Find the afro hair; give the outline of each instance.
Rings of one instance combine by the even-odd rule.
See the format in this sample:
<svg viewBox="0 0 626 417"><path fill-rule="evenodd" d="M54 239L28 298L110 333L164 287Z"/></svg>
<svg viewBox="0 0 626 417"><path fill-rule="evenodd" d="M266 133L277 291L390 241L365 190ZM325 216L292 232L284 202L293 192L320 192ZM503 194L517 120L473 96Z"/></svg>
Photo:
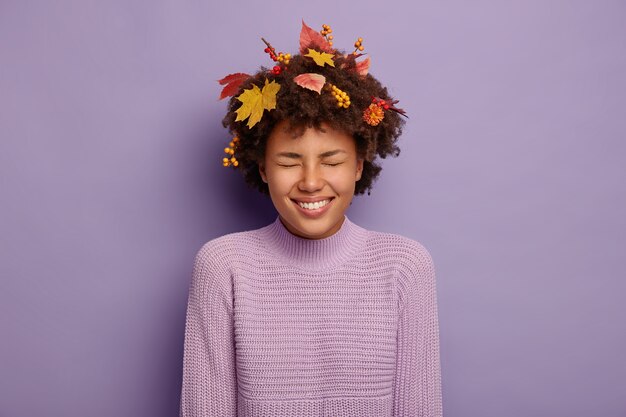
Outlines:
<svg viewBox="0 0 626 417"><path fill-rule="evenodd" d="M376 161L376 157L398 156L400 152L396 142L400 135L405 122L397 111L385 111L383 119L375 127L364 121L364 110L368 108L375 98L390 103L394 102L380 82L370 74L362 75L357 69L356 58L353 54L347 55L335 50L334 66L320 66L310 57L301 54L291 57L288 65L278 73L262 66L257 72L241 83L237 92L228 102L228 111L222 122L238 140L236 146L237 169L241 170L247 183L265 194L269 194L268 186L262 179L259 172L259 163L264 160L267 139L277 124L286 119L296 136L306 128L311 127L319 129L325 123L352 136L355 140L359 157L365 159L362 176L355 186L355 194L369 193L382 168ZM279 83L280 88L276 96L276 108L269 111L264 111L260 121L250 128L242 121L236 121L236 110L242 105L236 96L255 85L261 89L267 81ZM320 93L300 86L293 80L297 75L311 73L323 75L327 83ZM335 85L349 96L350 104L347 108L339 107L336 99L328 90L330 85Z"/></svg>

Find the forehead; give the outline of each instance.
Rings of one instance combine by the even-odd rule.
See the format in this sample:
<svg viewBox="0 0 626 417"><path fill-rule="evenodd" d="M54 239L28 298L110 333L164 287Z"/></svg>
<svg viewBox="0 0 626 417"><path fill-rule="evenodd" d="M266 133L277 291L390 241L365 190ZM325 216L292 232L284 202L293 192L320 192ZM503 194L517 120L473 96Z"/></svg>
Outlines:
<svg viewBox="0 0 626 417"><path fill-rule="evenodd" d="M340 149L350 152L356 151L356 143L354 138L349 134L342 130L338 130L327 123L323 123L318 127L296 126L290 126L289 122L282 121L275 126L268 138L266 146L266 151L272 153L287 150L293 151L297 150L302 151L326 151L332 149Z"/></svg>

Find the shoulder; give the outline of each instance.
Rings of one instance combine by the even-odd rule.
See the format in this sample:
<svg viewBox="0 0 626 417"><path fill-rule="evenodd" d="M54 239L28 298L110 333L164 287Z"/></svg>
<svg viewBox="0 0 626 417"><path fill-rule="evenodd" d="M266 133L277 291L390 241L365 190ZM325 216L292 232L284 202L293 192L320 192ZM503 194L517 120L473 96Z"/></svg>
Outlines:
<svg viewBox="0 0 626 417"><path fill-rule="evenodd" d="M266 228L257 229L255 230L231 233L210 240L201 245L195 254L193 270L193 280L195 284L208 283L210 282L215 285L227 286L230 280L234 270L238 264L254 257L253 254L257 252L261 246L261 239L260 232Z"/></svg>
<svg viewBox="0 0 626 417"><path fill-rule="evenodd" d="M227 267L239 259L245 258L255 252L260 247L262 234L267 227L254 230L230 233L210 240L203 244L196 253L195 260L196 264L208 264L215 268L223 267Z"/></svg>
<svg viewBox="0 0 626 417"><path fill-rule="evenodd" d="M376 252L386 257L390 262L394 262L400 269L405 270L410 273L414 273L427 272L433 268L433 259L428 249L421 243L413 239L398 234L372 231L367 231L367 251Z"/></svg>
<svg viewBox="0 0 626 417"><path fill-rule="evenodd" d="M406 297L412 297L420 293L424 294L433 292L435 288L435 266L430 251L421 243L415 240L398 234L372 231L368 231L367 246L368 256L383 258L398 273L398 288L402 303Z"/></svg>

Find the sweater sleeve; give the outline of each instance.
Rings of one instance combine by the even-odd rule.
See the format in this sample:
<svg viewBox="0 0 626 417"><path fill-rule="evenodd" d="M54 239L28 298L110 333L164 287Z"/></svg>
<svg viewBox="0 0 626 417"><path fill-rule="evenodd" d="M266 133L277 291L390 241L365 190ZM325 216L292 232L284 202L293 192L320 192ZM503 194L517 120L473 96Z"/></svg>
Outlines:
<svg viewBox="0 0 626 417"><path fill-rule="evenodd" d="M233 321L232 292L230 282L230 273L222 264L224 258L214 251L210 242L202 247L196 256L189 291L185 331L182 389L180 407L180 417L232 417L237 415L237 386Z"/></svg>
<svg viewBox="0 0 626 417"><path fill-rule="evenodd" d="M412 259L407 259L399 280L400 312L397 337L398 351L394 384L394 417L442 417L442 403L438 319L434 265L430 253L418 243L407 255Z"/></svg>

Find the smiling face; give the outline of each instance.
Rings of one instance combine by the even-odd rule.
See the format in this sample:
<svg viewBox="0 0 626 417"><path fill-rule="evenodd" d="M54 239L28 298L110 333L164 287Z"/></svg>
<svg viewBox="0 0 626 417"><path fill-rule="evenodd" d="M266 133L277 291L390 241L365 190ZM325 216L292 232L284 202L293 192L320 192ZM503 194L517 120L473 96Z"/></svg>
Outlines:
<svg viewBox="0 0 626 417"><path fill-rule="evenodd" d="M292 234L309 239L319 239L329 237L339 230L344 220L345 213L351 202L354 195L356 181L360 180L363 167L363 159L358 158L354 138L346 133L332 128L326 124L321 124L321 131L311 127L305 129L301 135L296 137L288 128L288 121L281 121L274 129L267 140L264 160L259 166L261 177L268 185L270 196L283 224Z"/></svg>

